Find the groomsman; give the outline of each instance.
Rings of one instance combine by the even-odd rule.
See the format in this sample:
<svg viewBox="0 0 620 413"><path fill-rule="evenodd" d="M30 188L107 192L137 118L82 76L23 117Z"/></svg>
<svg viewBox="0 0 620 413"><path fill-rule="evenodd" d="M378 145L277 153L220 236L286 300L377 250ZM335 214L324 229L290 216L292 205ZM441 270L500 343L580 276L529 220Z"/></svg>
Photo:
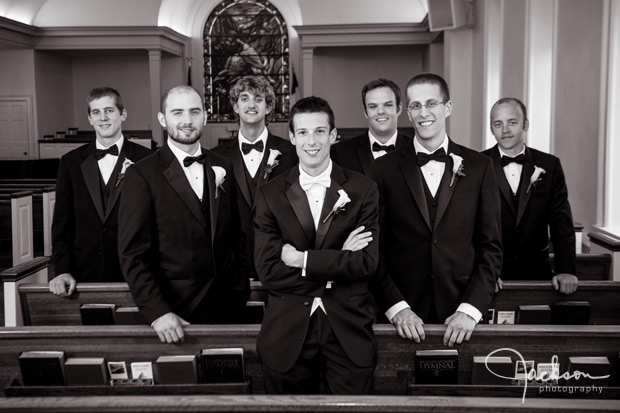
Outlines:
<svg viewBox="0 0 620 413"><path fill-rule="evenodd" d="M123 187L123 177L128 167L151 153L149 149L125 139L122 133L122 123L127 119L127 112L119 92L109 86L92 89L87 97L88 120L95 130L95 141L71 151L61 158L56 183L56 199L52 227L52 262L57 276L49 282L50 292L60 296L70 296L74 290L77 282L123 282L124 278L120 269L117 244L118 226L118 203Z"/></svg>
<svg viewBox="0 0 620 413"><path fill-rule="evenodd" d="M238 194L237 201L243 231L246 235L246 255L250 271L249 278L257 279L253 258L253 209L257 188L262 184L268 181L297 164L298 159L294 148L289 141L271 134L266 127L268 117L275 107L275 94L273 88L267 79L261 76L245 76L237 81L230 91L230 101L239 121L239 132L237 137L216 147L213 151L229 159L233 164L234 179Z"/></svg>
<svg viewBox="0 0 620 413"><path fill-rule="evenodd" d="M390 276L384 277L398 288L380 288L374 289L380 309L388 309L386 316L396 326L400 336L419 341L424 339L423 323L446 323L447 327L443 343L450 346L468 339L490 304L501 268L500 201L492 163L489 158L454 142L447 136L445 122L453 110L447 85L443 77L430 73L423 73L412 78L407 85L408 116L415 129L415 141L377 160L375 174L380 189L382 271Z"/></svg>
<svg viewBox="0 0 620 413"><path fill-rule="evenodd" d="M364 115L368 120L369 131L361 135L338 143L332 146L331 153L332 160L342 167L353 170L369 176L374 160L397 148L411 142L411 138L400 133L397 129L397 121L402 111L401 92L399 87L391 80L380 78L367 83L362 90L362 100Z"/></svg>
<svg viewBox="0 0 620 413"><path fill-rule="evenodd" d="M377 349L372 327L373 319L368 283L368 279L375 274L378 262L378 193L376 185L370 178L340 167L330 159L330 147L337 135L332 110L326 100L316 97L308 97L298 101L291 110L290 137L299 157L299 165L259 188L256 204L255 233L255 260L259 278L270 293L256 348L262 361L267 394L301 394L318 393L321 374L325 379L326 391L331 394L368 394L372 389L373 375L377 360Z"/></svg>
<svg viewBox="0 0 620 413"><path fill-rule="evenodd" d="M524 142L529 125L526 107L521 101L515 98L502 98L495 103L491 110L491 130L498 144L482 153L492 158L501 198L502 232L504 255L501 277L497 282L500 289L504 280L526 279L533 280L551 280L555 289L568 295L577 290L575 238L573 222L563 170L560 161L557 157L526 146ZM549 238L550 233L555 257L555 275L552 271L549 259Z"/></svg>

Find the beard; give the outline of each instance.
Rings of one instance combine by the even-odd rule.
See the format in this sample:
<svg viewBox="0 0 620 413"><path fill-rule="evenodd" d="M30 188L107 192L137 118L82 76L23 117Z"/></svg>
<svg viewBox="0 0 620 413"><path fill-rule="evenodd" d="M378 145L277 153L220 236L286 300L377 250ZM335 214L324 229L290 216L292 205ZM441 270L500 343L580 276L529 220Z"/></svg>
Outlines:
<svg viewBox="0 0 620 413"><path fill-rule="evenodd" d="M178 143L186 145L190 145L196 143L201 137L203 132L203 128L195 128L189 133L180 129L183 125L180 125L175 128L169 127L165 128L169 137L169 138Z"/></svg>

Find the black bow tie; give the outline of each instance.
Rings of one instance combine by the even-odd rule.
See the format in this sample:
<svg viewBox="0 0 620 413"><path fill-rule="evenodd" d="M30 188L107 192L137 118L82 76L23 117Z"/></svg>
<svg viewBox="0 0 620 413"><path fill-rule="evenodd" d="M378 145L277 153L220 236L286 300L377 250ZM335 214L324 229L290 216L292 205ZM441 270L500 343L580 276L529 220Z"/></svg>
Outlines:
<svg viewBox="0 0 620 413"><path fill-rule="evenodd" d="M253 149L257 150L258 152L262 152L264 148L264 145L262 140L260 140L254 143L255 144L242 143L242 150L243 154L247 154Z"/></svg>
<svg viewBox="0 0 620 413"><path fill-rule="evenodd" d="M445 148L441 148L430 154L420 152L416 153L418 165L422 166L426 165L428 162L432 160L445 163L447 161L448 157L444 149Z"/></svg>
<svg viewBox="0 0 620 413"><path fill-rule="evenodd" d="M101 159L107 154L113 155L114 156L118 156L119 153L117 145L113 145L106 149L95 149L94 154L96 160L100 160Z"/></svg>
<svg viewBox="0 0 620 413"><path fill-rule="evenodd" d="M502 156L500 161L501 161L502 168L503 167L509 164L514 162L515 163L523 165L524 164L525 156L524 154L520 154L515 157L503 156Z"/></svg>
<svg viewBox="0 0 620 413"><path fill-rule="evenodd" d="M184 158L183 163L185 167L189 167L191 165L195 162L197 162L201 164L204 164L206 160L206 154L202 154L200 155L195 157L191 156L188 156Z"/></svg>
<svg viewBox="0 0 620 413"><path fill-rule="evenodd" d="M374 142L372 145L372 149L374 152L383 151L389 152L395 149L395 145L391 144L392 145L382 145L377 142Z"/></svg>

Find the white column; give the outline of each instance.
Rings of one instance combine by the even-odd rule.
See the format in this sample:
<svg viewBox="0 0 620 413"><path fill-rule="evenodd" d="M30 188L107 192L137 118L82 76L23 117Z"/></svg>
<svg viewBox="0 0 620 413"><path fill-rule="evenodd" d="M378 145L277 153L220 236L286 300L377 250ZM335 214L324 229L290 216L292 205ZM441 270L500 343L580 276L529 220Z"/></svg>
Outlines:
<svg viewBox="0 0 620 413"><path fill-rule="evenodd" d="M314 47L303 47L302 50L302 78L303 76L302 85L302 97L307 97L313 95L313 69Z"/></svg>
<svg viewBox="0 0 620 413"><path fill-rule="evenodd" d="M150 84L151 106L151 126L153 138L160 147L163 142L163 137L162 130L157 117L160 108L161 88L161 51L157 50L149 50L149 64Z"/></svg>

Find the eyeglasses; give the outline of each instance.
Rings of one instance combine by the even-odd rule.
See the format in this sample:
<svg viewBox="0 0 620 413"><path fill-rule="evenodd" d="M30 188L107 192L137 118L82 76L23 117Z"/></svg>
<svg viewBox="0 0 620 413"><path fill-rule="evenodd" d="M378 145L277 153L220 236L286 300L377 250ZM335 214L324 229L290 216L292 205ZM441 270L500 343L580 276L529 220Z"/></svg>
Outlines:
<svg viewBox="0 0 620 413"><path fill-rule="evenodd" d="M422 104L418 102L413 102L406 108L410 111L417 111L421 110L422 107L426 107L429 110L431 110L438 106L438 105L447 103L447 101L439 101L431 100L426 102L426 104Z"/></svg>

